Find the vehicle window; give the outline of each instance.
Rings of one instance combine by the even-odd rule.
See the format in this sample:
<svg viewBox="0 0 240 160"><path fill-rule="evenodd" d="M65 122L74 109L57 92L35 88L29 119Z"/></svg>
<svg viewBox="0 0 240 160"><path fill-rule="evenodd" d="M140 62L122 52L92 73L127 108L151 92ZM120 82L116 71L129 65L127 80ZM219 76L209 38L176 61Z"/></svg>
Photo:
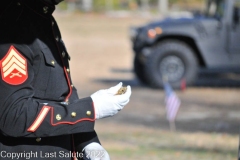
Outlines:
<svg viewBox="0 0 240 160"><path fill-rule="evenodd" d="M239 23L240 13L240 0L235 0L233 8L233 19L236 24Z"/></svg>
<svg viewBox="0 0 240 160"><path fill-rule="evenodd" d="M234 7L238 7L239 9L240 5L240 0L235 0Z"/></svg>
<svg viewBox="0 0 240 160"><path fill-rule="evenodd" d="M225 4L224 0L209 0L207 4L206 15L210 17L221 18L222 18L224 14Z"/></svg>

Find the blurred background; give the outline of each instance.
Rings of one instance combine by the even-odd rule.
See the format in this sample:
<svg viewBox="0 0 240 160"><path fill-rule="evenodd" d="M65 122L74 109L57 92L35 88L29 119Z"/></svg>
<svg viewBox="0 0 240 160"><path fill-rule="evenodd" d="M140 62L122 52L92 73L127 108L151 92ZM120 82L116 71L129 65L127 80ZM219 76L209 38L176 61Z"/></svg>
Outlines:
<svg viewBox="0 0 240 160"><path fill-rule="evenodd" d="M236 160L238 153L239 135L240 105L240 80L239 73L224 74L220 74L205 72L200 74L195 84L178 90L174 90L181 102L175 121L176 130L171 130L169 123L166 117L165 92L164 88L155 88L141 82L134 72L134 53L129 31L131 26L143 26L153 21L160 20L169 15L176 17L181 16L188 16L197 13L201 13L204 9L206 5L206 0L66 0L58 5L54 15L57 21L62 34L63 40L71 57L70 63L71 69L71 75L80 97L86 97L98 90L108 88L120 82L132 86L132 94L130 102L123 110L113 117L100 120L96 122L95 128L103 145L109 153L112 160L171 160L175 159L182 160Z"/></svg>

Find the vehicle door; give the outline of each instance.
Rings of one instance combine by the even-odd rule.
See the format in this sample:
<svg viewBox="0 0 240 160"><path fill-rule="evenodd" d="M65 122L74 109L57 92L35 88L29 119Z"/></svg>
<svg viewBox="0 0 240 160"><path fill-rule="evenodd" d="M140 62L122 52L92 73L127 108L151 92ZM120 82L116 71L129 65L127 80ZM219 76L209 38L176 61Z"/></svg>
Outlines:
<svg viewBox="0 0 240 160"><path fill-rule="evenodd" d="M240 67L240 0L235 0L233 4L231 20L231 24L229 28L229 48L231 63L232 63L231 66L235 66Z"/></svg>

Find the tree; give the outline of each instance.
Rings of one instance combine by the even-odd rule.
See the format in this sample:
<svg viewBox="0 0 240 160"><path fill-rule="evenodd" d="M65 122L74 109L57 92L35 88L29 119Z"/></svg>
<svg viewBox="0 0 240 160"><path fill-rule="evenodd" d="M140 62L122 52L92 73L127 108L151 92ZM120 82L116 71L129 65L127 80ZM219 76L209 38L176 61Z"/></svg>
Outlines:
<svg viewBox="0 0 240 160"><path fill-rule="evenodd" d="M168 4L169 4L168 0L158 0L158 3L159 13L164 14L166 14L168 11Z"/></svg>

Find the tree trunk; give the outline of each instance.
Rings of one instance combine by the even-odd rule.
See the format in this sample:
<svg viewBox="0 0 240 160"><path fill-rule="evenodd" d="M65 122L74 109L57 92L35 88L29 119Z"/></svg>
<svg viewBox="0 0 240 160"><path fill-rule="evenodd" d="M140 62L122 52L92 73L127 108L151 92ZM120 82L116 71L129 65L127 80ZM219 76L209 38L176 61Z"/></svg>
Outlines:
<svg viewBox="0 0 240 160"><path fill-rule="evenodd" d="M159 13L164 14L166 14L168 11L168 0L158 0L158 3Z"/></svg>

